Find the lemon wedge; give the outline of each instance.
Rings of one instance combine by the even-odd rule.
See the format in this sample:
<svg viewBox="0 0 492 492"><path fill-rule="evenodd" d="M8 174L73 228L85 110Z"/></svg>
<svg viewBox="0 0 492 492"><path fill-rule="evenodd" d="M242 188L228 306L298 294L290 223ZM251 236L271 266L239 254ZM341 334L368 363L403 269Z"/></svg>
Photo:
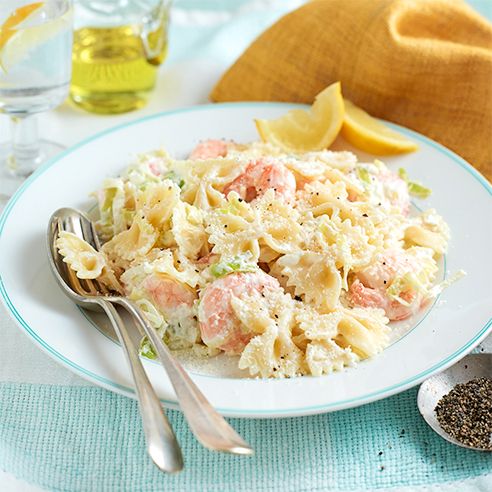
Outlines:
<svg viewBox="0 0 492 492"><path fill-rule="evenodd" d="M343 125L341 130L341 134L349 143L362 150L368 153L378 155L387 155L405 153L414 151L419 148L416 144L384 125L357 106L350 101L345 99L345 115Z"/></svg>
<svg viewBox="0 0 492 492"><path fill-rule="evenodd" d="M15 33L16 31L15 27L26 19L35 11L41 7L45 2L35 2L21 7L15 10L9 15L5 21L0 27L0 52L9 40Z"/></svg>
<svg viewBox="0 0 492 492"><path fill-rule="evenodd" d="M0 66L6 72L22 60L33 49L52 37L57 34L58 30L54 29L54 21L42 23L35 25L24 26L23 23L28 19L31 21L45 2L35 2L21 7L12 12L10 15L0 27Z"/></svg>
<svg viewBox="0 0 492 492"><path fill-rule="evenodd" d="M310 109L306 110L296 109L277 119L270 120L260 119L255 121L258 132L263 141L276 145L288 152L292 151L296 152L315 151L324 149L331 145L337 136L342 126L344 118L344 102L341 93L341 86L339 81L331 85L318 94Z"/></svg>

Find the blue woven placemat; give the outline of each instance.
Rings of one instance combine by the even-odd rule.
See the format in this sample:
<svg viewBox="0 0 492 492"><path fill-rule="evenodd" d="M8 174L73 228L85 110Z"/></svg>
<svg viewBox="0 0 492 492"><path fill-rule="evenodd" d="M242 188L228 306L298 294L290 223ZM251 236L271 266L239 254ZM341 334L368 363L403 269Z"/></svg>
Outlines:
<svg viewBox="0 0 492 492"><path fill-rule="evenodd" d="M0 463L17 476L52 490L75 491L149 491L154 490L198 492L213 491L353 491L365 489L439 484L468 479L491 471L491 455L453 446L435 435L418 413L415 388L385 400L347 411L310 417L273 420L251 420L231 419L232 424L257 451L254 457L239 457L207 451L196 442L179 411L170 411L169 416L184 452L185 470L178 475L168 476L161 474L147 456L136 402L96 387L72 387L4 383L0 385Z"/></svg>

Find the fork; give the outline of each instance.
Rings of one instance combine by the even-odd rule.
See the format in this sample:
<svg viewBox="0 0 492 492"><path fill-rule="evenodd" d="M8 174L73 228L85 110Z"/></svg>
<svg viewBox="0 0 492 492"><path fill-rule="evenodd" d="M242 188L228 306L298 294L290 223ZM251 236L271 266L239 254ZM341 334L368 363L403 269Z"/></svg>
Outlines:
<svg viewBox="0 0 492 492"><path fill-rule="evenodd" d="M136 348L118 312L111 302L98 293L108 293L107 288L95 280L78 278L73 270L63 263L59 255L53 256L53 242L51 248L50 262L55 271L55 276L66 295L82 307L92 309L97 305L106 313L112 324L122 347L133 378L141 415L148 453L158 468L165 472L172 473L182 470L184 465L181 451L175 435L144 369Z"/></svg>
<svg viewBox="0 0 492 492"><path fill-rule="evenodd" d="M75 274L59 257L55 244L59 230L65 230L71 232L90 244L96 250L100 250L100 244L93 224L85 215L75 209L63 208L54 213L50 221L50 228L48 234L50 238L49 244L53 269L62 287L66 292L68 288L56 265L63 266L62 271L71 270L70 279L74 281L76 289L81 287L86 297L81 296L75 292L66 294L79 303L86 299L116 303L125 308L134 318L152 343L163 366L172 384L182 411L192 431L199 442L209 449L228 452L236 454L249 455L253 453L252 449L211 405L154 330L147 321L136 304L127 298L115 295L103 285L94 281L86 283L83 288L80 280ZM57 263L54 258L60 259ZM77 300L73 296L79 296Z"/></svg>

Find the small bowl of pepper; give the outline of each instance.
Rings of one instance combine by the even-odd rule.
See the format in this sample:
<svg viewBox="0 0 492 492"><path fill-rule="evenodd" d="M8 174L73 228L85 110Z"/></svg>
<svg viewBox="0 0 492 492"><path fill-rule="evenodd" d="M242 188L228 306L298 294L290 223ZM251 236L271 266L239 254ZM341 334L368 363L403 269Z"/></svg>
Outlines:
<svg viewBox="0 0 492 492"><path fill-rule="evenodd" d="M448 369L426 380L419 389L417 401L420 412L432 429L442 437L452 443L470 449L482 451L492 451L492 353L479 353L469 355Z"/></svg>

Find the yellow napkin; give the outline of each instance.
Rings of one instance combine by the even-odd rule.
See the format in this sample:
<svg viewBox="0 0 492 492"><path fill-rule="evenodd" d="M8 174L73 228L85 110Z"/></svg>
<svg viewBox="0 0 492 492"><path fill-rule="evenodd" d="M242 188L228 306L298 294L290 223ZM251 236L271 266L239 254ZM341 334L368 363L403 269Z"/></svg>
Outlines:
<svg viewBox="0 0 492 492"><path fill-rule="evenodd" d="M341 80L344 96L374 115L406 126L433 138L462 156L492 180L492 25L460 0L317 0L309 3L284 17L260 36L222 77L210 95L213 101L261 100L296 101L311 103L315 95L331 83Z"/></svg>

